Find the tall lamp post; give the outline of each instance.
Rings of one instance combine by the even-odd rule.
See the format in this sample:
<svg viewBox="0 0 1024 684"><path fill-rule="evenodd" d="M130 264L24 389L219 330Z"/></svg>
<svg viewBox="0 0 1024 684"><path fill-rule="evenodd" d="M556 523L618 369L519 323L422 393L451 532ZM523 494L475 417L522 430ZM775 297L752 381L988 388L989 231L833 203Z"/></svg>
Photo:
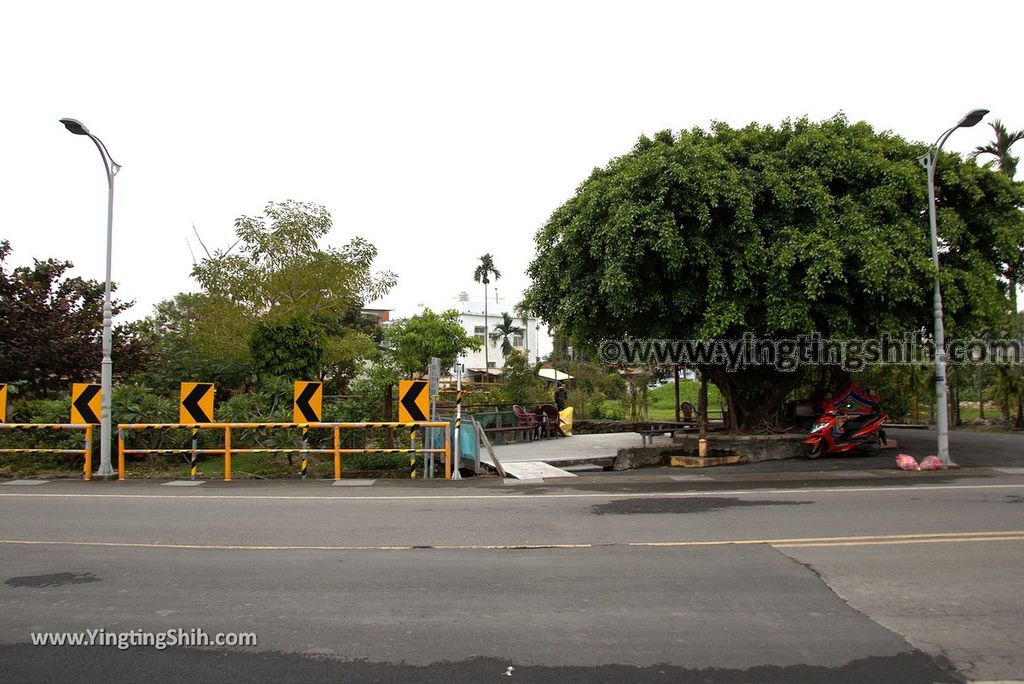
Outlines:
<svg viewBox="0 0 1024 684"><path fill-rule="evenodd" d="M936 421L938 434L937 455L944 466L954 465L949 454L949 429L946 396L946 354L944 342L944 330L942 300L938 271L939 267L938 238L935 199L935 172L943 144L956 129L975 126L989 111L984 109L976 109L971 111L955 126L944 132L927 152L918 159L927 172L932 259L935 272L933 301L935 352Z"/></svg>
<svg viewBox="0 0 1024 684"><path fill-rule="evenodd" d="M108 479L114 476L111 458L111 442L112 436L111 419L112 361L111 353L112 341L111 269L112 251L112 222L114 187L114 179L121 167L112 158L104 143L80 122L74 119L64 118L59 121L73 134L87 136L92 140L101 154L108 182L108 203L105 290L102 325L101 397L100 464L94 477Z"/></svg>

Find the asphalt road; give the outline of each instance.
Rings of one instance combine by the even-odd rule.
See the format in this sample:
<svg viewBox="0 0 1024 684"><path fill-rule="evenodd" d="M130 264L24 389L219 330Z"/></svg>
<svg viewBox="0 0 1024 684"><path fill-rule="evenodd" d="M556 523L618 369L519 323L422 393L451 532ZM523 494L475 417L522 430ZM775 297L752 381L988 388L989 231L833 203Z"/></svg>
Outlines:
<svg viewBox="0 0 1024 684"><path fill-rule="evenodd" d="M209 483L194 488L145 483L59 482L33 486L0 485L0 679L7 681L244 681L505 681L508 670L520 681L833 681L920 682L1024 678L1024 658L1017 643L1024 601L1020 562L1024 539L1024 475L988 471L971 474L924 473L863 483L849 478L750 483L655 481L583 476L569 485L503 485L500 481L333 487L323 482ZM109 633L203 628L206 632L255 632L260 642L252 648L42 647L29 645L30 632L101 629Z"/></svg>

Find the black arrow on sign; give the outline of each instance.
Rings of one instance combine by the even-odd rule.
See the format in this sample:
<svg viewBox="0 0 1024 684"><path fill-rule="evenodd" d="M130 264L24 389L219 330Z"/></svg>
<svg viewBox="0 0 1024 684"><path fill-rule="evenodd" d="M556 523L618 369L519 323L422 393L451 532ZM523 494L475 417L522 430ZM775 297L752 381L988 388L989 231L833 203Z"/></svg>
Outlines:
<svg viewBox="0 0 1024 684"><path fill-rule="evenodd" d="M416 403L416 399L422 392L425 388L427 384L426 382L414 382L401 400L401 404L406 410L413 421L426 421L427 417L422 412L420 408Z"/></svg>
<svg viewBox="0 0 1024 684"><path fill-rule="evenodd" d="M198 403L213 385L209 383L198 383L182 401L182 405L191 416L196 423L209 423L213 420L207 416Z"/></svg>
<svg viewBox="0 0 1024 684"><path fill-rule="evenodd" d="M320 387L320 383L308 383L304 388L300 394L295 400L295 404L306 422L316 423L320 421L320 416L316 414L309 402Z"/></svg>
<svg viewBox="0 0 1024 684"><path fill-rule="evenodd" d="M92 424L97 424L101 422L99 417L93 411L89 403L102 388L98 385L88 385L82 392L74 402L74 406L85 422Z"/></svg>

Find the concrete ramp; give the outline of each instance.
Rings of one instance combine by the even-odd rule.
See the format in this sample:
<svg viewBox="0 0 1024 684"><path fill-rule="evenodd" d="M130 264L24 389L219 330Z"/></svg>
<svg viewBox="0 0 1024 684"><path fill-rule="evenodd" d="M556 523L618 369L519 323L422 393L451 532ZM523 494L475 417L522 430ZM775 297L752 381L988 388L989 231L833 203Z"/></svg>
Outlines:
<svg viewBox="0 0 1024 684"><path fill-rule="evenodd" d="M516 462L503 463L506 476L522 480L527 478L532 480L554 478L576 477L575 474L541 461L516 461Z"/></svg>

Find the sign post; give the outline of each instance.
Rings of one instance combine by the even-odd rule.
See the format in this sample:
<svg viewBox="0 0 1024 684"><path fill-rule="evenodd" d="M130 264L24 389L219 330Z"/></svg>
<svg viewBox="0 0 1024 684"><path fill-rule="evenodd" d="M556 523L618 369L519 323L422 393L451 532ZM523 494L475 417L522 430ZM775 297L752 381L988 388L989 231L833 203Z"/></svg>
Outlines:
<svg viewBox="0 0 1024 684"><path fill-rule="evenodd" d="M214 383L182 382L180 390L179 423L213 423L213 407L215 391ZM198 461L197 457L198 441L198 428L192 428L191 450L189 461L189 480L195 480L197 472Z"/></svg>
<svg viewBox="0 0 1024 684"><path fill-rule="evenodd" d="M307 423L319 423L322 419L322 408L323 386L320 381L294 381L293 422L302 425L302 443L303 449L308 449L308 428ZM306 480L308 471L308 452L304 452L301 464L301 479Z"/></svg>
<svg viewBox="0 0 1024 684"><path fill-rule="evenodd" d="M440 359L437 357L432 357L430 363L428 377L431 406L431 410L429 414L429 418L432 422L437 420L437 412L436 403L438 399L440 375ZM432 452L426 455L424 462L424 478L432 478L434 473L434 454ZM433 447L434 443L435 430L432 427L425 430L426 439L425 443Z"/></svg>
<svg viewBox="0 0 1024 684"><path fill-rule="evenodd" d="M453 458L452 479L461 479L459 469L461 462L460 436L461 428L461 408L463 399L462 380L462 364L456 363L456 412L454 426L454 441Z"/></svg>
<svg viewBox="0 0 1024 684"><path fill-rule="evenodd" d="M7 383L0 383L0 423L6 423Z"/></svg>

